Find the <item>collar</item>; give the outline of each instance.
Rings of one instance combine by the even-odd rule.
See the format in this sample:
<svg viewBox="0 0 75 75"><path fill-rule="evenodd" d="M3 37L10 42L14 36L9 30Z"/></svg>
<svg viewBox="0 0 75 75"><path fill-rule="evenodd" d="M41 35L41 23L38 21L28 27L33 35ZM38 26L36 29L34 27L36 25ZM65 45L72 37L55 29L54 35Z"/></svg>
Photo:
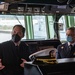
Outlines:
<svg viewBox="0 0 75 75"><path fill-rule="evenodd" d="M17 43L14 42L15 46L19 46L20 45L20 41Z"/></svg>
<svg viewBox="0 0 75 75"><path fill-rule="evenodd" d="M73 47L75 44L75 42L71 44L69 43L71 42L68 42L68 46L72 45Z"/></svg>
<svg viewBox="0 0 75 75"><path fill-rule="evenodd" d="M16 43L11 40L14 44L15 46L19 46L21 42L20 40L18 43Z"/></svg>

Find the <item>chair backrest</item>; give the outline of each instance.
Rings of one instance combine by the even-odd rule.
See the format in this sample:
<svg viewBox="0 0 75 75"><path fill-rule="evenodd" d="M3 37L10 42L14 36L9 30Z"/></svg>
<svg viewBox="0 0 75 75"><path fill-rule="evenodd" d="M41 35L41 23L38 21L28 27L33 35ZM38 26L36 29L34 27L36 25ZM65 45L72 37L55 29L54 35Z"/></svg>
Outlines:
<svg viewBox="0 0 75 75"><path fill-rule="evenodd" d="M43 75L43 74L38 66L38 65L33 64L25 63L24 71L24 75Z"/></svg>

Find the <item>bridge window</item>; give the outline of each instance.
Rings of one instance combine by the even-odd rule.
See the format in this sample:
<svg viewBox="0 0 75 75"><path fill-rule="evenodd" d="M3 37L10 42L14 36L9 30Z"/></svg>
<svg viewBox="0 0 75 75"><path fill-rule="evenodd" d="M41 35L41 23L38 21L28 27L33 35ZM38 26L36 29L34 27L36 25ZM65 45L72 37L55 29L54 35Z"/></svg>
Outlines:
<svg viewBox="0 0 75 75"><path fill-rule="evenodd" d="M47 39L46 26L45 16L32 16L33 25L34 35L34 39Z"/></svg>
<svg viewBox="0 0 75 75"><path fill-rule="evenodd" d="M11 39L11 32L14 25L19 24L23 24L21 25L25 26L24 17L25 16L12 15L0 15L0 43ZM24 36L24 38L25 38L25 37Z"/></svg>

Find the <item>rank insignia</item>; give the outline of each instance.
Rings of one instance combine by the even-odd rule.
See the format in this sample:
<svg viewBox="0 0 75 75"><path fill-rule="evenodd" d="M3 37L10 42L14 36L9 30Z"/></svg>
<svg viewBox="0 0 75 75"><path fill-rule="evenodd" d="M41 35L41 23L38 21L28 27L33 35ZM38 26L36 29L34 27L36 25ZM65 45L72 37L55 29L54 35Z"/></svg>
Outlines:
<svg viewBox="0 0 75 75"><path fill-rule="evenodd" d="M72 54L75 55L75 52Z"/></svg>
<svg viewBox="0 0 75 75"><path fill-rule="evenodd" d="M65 48L63 47L62 45L61 49Z"/></svg>

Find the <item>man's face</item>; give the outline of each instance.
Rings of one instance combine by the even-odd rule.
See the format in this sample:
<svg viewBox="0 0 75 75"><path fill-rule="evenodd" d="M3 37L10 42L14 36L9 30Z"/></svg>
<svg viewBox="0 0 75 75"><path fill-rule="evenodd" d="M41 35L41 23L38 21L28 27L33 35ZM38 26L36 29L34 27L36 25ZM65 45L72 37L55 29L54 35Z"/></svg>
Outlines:
<svg viewBox="0 0 75 75"><path fill-rule="evenodd" d="M75 32L71 31L72 30L67 30L66 33L67 36L71 36L73 40L74 42L75 40Z"/></svg>
<svg viewBox="0 0 75 75"><path fill-rule="evenodd" d="M72 36L73 37L74 36L74 32L70 31L72 30L67 30L66 33L67 36Z"/></svg>
<svg viewBox="0 0 75 75"><path fill-rule="evenodd" d="M12 35L17 34L20 36L21 39L23 36L22 28L21 28L18 26L17 26L13 29L12 34Z"/></svg>

